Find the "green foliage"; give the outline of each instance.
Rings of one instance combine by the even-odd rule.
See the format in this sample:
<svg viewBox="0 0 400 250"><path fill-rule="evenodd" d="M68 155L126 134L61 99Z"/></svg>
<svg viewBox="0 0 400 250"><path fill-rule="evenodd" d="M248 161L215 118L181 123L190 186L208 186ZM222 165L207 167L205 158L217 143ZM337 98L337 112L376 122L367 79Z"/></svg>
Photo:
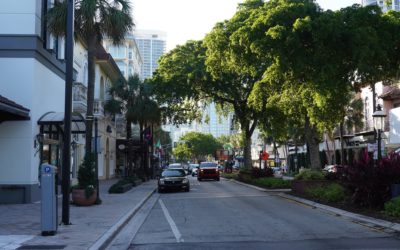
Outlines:
<svg viewBox="0 0 400 250"><path fill-rule="evenodd" d="M396 217L400 218L400 197L397 197L389 201L384 204L384 210L385 214L395 217Z"/></svg>
<svg viewBox="0 0 400 250"><path fill-rule="evenodd" d="M232 173L221 173L221 177L223 177L229 179L236 179L234 180L238 179L238 172L234 172Z"/></svg>
<svg viewBox="0 0 400 250"><path fill-rule="evenodd" d="M336 183L334 183L327 186L317 187L307 189L306 192L313 197L320 200L328 202L340 202L344 200L345 198L345 189L340 185Z"/></svg>
<svg viewBox="0 0 400 250"><path fill-rule="evenodd" d="M295 180L324 180L325 178L323 172L315 170L308 169L304 169L304 170L300 172L300 173L295 176Z"/></svg>
<svg viewBox="0 0 400 250"><path fill-rule="evenodd" d="M215 154L216 150L222 148L222 144L215 139L211 134L206 134L198 132L189 132L181 137L180 140L182 143L178 144L176 148L174 148L173 152L176 157L181 160L195 159L198 160L206 158L206 156Z"/></svg>
<svg viewBox="0 0 400 250"><path fill-rule="evenodd" d="M132 186L132 181L127 179L123 179L121 180L120 180L116 183L111 186L108 191L110 193L123 193L124 191L124 186L128 185Z"/></svg>
<svg viewBox="0 0 400 250"><path fill-rule="evenodd" d="M87 47L88 55L87 61L88 63L88 81L87 88L88 92L87 107L93 107L94 99L94 89L96 76L95 63L95 56L98 49L98 45L102 43L103 38L107 37L112 40L114 44L119 44L123 41L126 34L133 29L134 25L131 13L131 6L128 0L119 0L111 2L108 0L74 0L75 4L74 17L74 24L75 40L82 39ZM49 10L45 17L47 22L47 27L50 33L56 37L66 37L67 9L70 1L54 1L54 5ZM88 120L86 124L86 152L90 153L92 150L91 140L92 142L92 130L93 122ZM87 117L93 116L93 109L87 109Z"/></svg>
<svg viewBox="0 0 400 250"><path fill-rule="evenodd" d="M95 173L95 156L92 152L92 154L86 154L83 161L78 170L78 183L76 187L73 188L81 189L85 189L85 194L87 198L91 196L95 190L96 184L97 179Z"/></svg>
<svg viewBox="0 0 400 250"><path fill-rule="evenodd" d="M291 181L289 180L284 180L280 178L270 177L263 177L265 178L254 179L253 178L252 183L258 186L275 189L286 188L290 188L291 186Z"/></svg>

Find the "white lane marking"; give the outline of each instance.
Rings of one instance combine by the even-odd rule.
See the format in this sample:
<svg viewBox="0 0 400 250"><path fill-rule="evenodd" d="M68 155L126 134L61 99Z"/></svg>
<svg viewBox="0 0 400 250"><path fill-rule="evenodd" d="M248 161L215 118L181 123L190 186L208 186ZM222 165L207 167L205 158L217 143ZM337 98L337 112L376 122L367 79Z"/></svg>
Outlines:
<svg viewBox="0 0 400 250"><path fill-rule="evenodd" d="M170 226L175 237L177 242L184 242L184 239L183 239L181 234L172 218L169 213L166 207L162 201L163 200L159 199L159 202L165 216Z"/></svg>

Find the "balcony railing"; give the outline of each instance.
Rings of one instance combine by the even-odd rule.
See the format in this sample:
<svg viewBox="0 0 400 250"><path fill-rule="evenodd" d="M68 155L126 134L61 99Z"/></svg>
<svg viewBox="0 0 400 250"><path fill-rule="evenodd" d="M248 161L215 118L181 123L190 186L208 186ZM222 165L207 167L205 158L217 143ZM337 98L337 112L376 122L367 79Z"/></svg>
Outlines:
<svg viewBox="0 0 400 250"><path fill-rule="evenodd" d="M95 99L97 100L94 100L94 116L101 117L103 117L105 113L104 112L104 101L99 99Z"/></svg>
<svg viewBox="0 0 400 250"><path fill-rule="evenodd" d="M79 82L75 82L73 85L73 111L75 112L86 113L87 109L87 87L81 83Z"/></svg>

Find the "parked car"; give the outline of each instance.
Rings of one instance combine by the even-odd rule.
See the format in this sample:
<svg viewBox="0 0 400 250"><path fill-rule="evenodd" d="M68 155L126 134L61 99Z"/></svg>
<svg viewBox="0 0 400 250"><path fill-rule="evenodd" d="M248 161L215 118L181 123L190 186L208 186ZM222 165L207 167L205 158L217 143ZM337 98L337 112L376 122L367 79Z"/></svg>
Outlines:
<svg viewBox="0 0 400 250"><path fill-rule="evenodd" d="M337 166L335 165L326 165L322 170L323 172L332 173L336 173L337 171Z"/></svg>
<svg viewBox="0 0 400 250"><path fill-rule="evenodd" d="M199 166L198 166L194 168L193 167L191 174L193 177L196 176L197 176L199 168Z"/></svg>
<svg viewBox="0 0 400 250"><path fill-rule="evenodd" d="M200 165L198 164L197 164L191 163L193 164L189 164L189 170L188 168L189 174L192 174L193 169L198 169L196 168Z"/></svg>
<svg viewBox="0 0 400 250"><path fill-rule="evenodd" d="M168 169L173 168L180 168L184 170L187 176L188 173L188 170L183 167L185 166L181 163L172 163L168 165Z"/></svg>
<svg viewBox="0 0 400 250"><path fill-rule="evenodd" d="M158 192L160 193L166 190L174 189L178 190L182 190L182 189L187 192L190 190L190 183L188 179L184 170L185 169L179 168L168 168L163 171L158 181Z"/></svg>
<svg viewBox="0 0 400 250"><path fill-rule="evenodd" d="M199 168L197 176L197 179L200 181L204 179L214 179L217 181L221 180L220 179L220 175L217 164L213 162L201 162Z"/></svg>

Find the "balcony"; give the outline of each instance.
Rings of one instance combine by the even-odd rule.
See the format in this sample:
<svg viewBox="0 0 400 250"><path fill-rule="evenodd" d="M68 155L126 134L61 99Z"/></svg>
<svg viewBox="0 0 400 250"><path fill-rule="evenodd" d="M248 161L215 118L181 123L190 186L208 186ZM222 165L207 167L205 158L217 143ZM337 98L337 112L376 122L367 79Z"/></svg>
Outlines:
<svg viewBox="0 0 400 250"><path fill-rule="evenodd" d="M94 111L93 109L94 116L99 117L104 117L104 100L96 99L94 101Z"/></svg>
<svg viewBox="0 0 400 250"><path fill-rule="evenodd" d="M87 87L81 83L79 82L74 82L73 85L73 110L74 112L85 113L87 112Z"/></svg>

